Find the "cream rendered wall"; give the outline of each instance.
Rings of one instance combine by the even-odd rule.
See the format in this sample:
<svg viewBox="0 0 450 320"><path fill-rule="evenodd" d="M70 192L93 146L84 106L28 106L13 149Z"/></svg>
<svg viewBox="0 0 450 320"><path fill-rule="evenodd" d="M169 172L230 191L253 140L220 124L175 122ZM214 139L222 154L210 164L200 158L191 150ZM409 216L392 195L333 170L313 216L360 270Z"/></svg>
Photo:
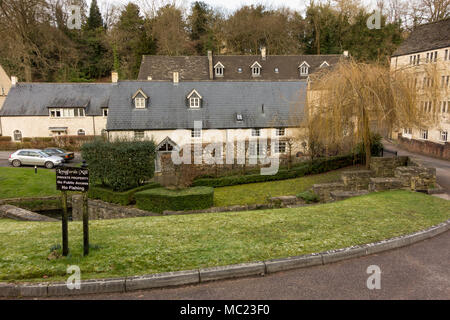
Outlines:
<svg viewBox="0 0 450 320"><path fill-rule="evenodd" d="M4 70L0 64L0 111L6 99L6 97L11 87L11 81L10 79ZM0 135L2 135L2 127L0 122Z"/></svg>
<svg viewBox="0 0 450 320"><path fill-rule="evenodd" d="M48 116L17 116L13 117L4 117L0 118L1 127L3 128L3 135L13 137L14 130L20 130L22 134L22 137L47 137L51 136L51 132L49 131L49 127L68 127L67 132L68 135L77 135L77 131L81 129L85 130L85 135L94 135L94 126L95 128L95 135L101 135L101 130L106 128L106 122L107 118L102 116L88 116L77 118L51 118Z"/></svg>
<svg viewBox="0 0 450 320"><path fill-rule="evenodd" d="M168 137L175 142L178 146L182 146L186 144L199 142L206 143L226 143L226 141L239 141L253 139L258 137L251 137L252 129L208 129L202 130L202 138L191 138L191 130L181 129L177 130L148 130L144 131L144 137L147 139L153 139L157 145L167 137ZM291 139L289 140L297 140L293 144L293 152L302 151L301 142L298 138L300 136L301 128L285 128L285 135L277 138L281 140ZM109 138L113 140L119 138L134 139L134 131L109 131ZM272 139L276 137L276 128L264 128L260 130L260 138Z"/></svg>
<svg viewBox="0 0 450 320"><path fill-rule="evenodd" d="M431 65L429 64L436 64L440 76L450 76L450 47L449 47L425 51L391 58L391 70L410 70L416 74L418 79L418 88L419 94L422 93L423 78L426 76L425 69ZM428 128L428 141L439 143L443 143L440 136L440 131L448 131L448 142L450 142L450 112L439 114L440 118L439 124L431 128ZM445 87L440 89L439 97L437 99L440 105L440 101L447 101L447 109L450 109L449 105L450 103L450 86L443 86ZM412 139L422 140L420 133L421 133L420 128L412 128L412 135L403 134L404 137ZM429 52L434 52L438 51L438 57L437 62L426 62L426 54ZM420 53L420 61L419 65L410 65L410 56L418 55ZM395 138L398 132L402 132L402 127L397 131L393 133ZM448 50L447 56L447 60L445 60L445 51ZM441 79L438 79L439 89ZM425 97L424 100L428 100Z"/></svg>

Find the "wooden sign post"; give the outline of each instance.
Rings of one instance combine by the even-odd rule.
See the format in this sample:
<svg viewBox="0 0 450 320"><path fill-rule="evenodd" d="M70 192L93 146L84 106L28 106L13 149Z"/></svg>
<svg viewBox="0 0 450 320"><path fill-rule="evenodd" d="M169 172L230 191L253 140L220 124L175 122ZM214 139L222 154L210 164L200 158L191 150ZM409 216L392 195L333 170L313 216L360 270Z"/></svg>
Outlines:
<svg viewBox="0 0 450 320"><path fill-rule="evenodd" d="M57 190L62 191L62 205L63 209L62 222L63 256L67 256L69 251L68 246L68 221L67 198L67 191L77 191L83 193L83 237L84 255L87 255L89 252L88 215L87 192L89 188L89 171L84 164L84 168L61 167L56 169L56 182Z"/></svg>

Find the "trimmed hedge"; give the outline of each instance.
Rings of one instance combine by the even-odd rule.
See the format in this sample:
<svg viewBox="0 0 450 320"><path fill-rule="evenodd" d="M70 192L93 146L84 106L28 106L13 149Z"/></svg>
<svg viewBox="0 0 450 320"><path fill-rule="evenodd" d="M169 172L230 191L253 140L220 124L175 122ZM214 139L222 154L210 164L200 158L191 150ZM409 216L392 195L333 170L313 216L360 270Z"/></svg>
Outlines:
<svg viewBox="0 0 450 320"><path fill-rule="evenodd" d="M139 141L135 140L131 141L122 140L112 141L105 141L97 139L92 142L84 144L81 149L82 153L82 158L87 161L90 171L90 176L94 181L98 181L102 185L110 187L112 190L122 192L141 186L145 181L149 181L153 176L155 167L154 161L156 144L152 141Z"/></svg>
<svg viewBox="0 0 450 320"><path fill-rule="evenodd" d="M221 187L244 184L291 179L301 177L307 175L321 173L334 170L353 165L355 164L355 156L353 155L347 155L345 156L339 156L327 158L317 159L312 162L308 162L299 166L291 168L290 170L285 169L279 170L277 174L273 175L263 175L259 174L243 175L229 176L217 178L207 178L194 180L192 187L200 186ZM359 157L357 157L356 161L358 161Z"/></svg>
<svg viewBox="0 0 450 320"><path fill-rule="evenodd" d="M12 141L12 138L9 136L0 136L0 142L8 142Z"/></svg>
<svg viewBox="0 0 450 320"><path fill-rule="evenodd" d="M100 186L96 186L90 187L88 193L88 197L92 199L98 199L106 202L124 205L134 204L136 201L135 197L135 193L145 190L162 187L161 185L155 182L154 182L132 189L122 192L116 192L108 188Z"/></svg>
<svg viewBox="0 0 450 320"><path fill-rule="evenodd" d="M210 187L197 187L193 188L189 188L180 190L169 190L164 188L160 188L142 191L135 194L137 207L143 210L160 213L166 210L177 211L196 210L209 208L213 206L214 189Z"/></svg>

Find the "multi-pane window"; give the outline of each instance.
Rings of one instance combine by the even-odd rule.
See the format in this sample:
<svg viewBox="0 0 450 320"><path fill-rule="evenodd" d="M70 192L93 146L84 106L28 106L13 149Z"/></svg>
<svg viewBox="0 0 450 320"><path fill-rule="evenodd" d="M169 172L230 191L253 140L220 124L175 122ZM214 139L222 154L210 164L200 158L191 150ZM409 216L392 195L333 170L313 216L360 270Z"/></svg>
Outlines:
<svg viewBox="0 0 450 320"><path fill-rule="evenodd" d="M285 141L281 141L277 143L276 150L277 153L285 153L286 151L286 143Z"/></svg>
<svg viewBox="0 0 450 320"><path fill-rule="evenodd" d="M252 157L259 156L263 156L265 152L265 150L263 144L261 144L255 141L250 141L249 146L249 155Z"/></svg>
<svg viewBox="0 0 450 320"><path fill-rule="evenodd" d="M404 128L403 131L404 135L405 134L411 135L412 133L412 129L410 128Z"/></svg>
<svg viewBox="0 0 450 320"><path fill-rule="evenodd" d="M14 133L14 140L17 141L21 141L22 139L22 134L20 130L15 130Z"/></svg>
<svg viewBox="0 0 450 320"><path fill-rule="evenodd" d="M84 108L51 108L49 109L50 117L67 117L65 118L72 117L83 117L85 116L85 112Z"/></svg>
<svg viewBox="0 0 450 320"><path fill-rule="evenodd" d="M284 136L285 134L285 128L277 128L276 131L276 136Z"/></svg>
<svg viewBox="0 0 450 320"><path fill-rule="evenodd" d="M252 76L260 76L260 67L256 66L252 67Z"/></svg>
<svg viewBox="0 0 450 320"><path fill-rule="evenodd" d="M77 131L77 135L82 136L86 135L85 134L85 130L84 129L80 129Z"/></svg>
<svg viewBox="0 0 450 320"><path fill-rule="evenodd" d="M193 128L195 129L191 129L191 137L194 138L200 138L201 136L201 132L203 131L199 128Z"/></svg>
<svg viewBox="0 0 450 320"><path fill-rule="evenodd" d="M243 117L242 114L237 114L236 116L236 120L239 121L243 121Z"/></svg>
<svg viewBox="0 0 450 320"><path fill-rule="evenodd" d="M190 108L199 108L200 106L200 98L196 97L192 97L189 99L190 103Z"/></svg>
<svg viewBox="0 0 450 320"><path fill-rule="evenodd" d="M309 71L309 69L307 65L304 65L300 67L300 75L308 75Z"/></svg>
<svg viewBox="0 0 450 320"><path fill-rule="evenodd" d="M145 98L141 97L137 97L136 99L135 97L135 108L140 109L144 109L146 107L145 104Z"/></svg>
<svg viewBox="0 0 450 320"><path fill-rule="evenodd" d="M445 51L445 58L444 59L445 61L449 59L449 51L447 48Z"/></svg>
<svg viewBox="0 0 450 320"><path fill-rule="evenodd" d="M426 129L421 129L420 134L421 139L428 140L428 130Z"/></svg>
<svg viewBox="0 0 450 320"><path fill-rule="evenodd" d="M215 75L219 77L222 77L224 72L224 68L220 66L217 66L215 69Z"/></svg>
<svg viewBox="0 0 450 320"><path fill-rule="evenodd" d="M141 131L134 131L134 139L136 140L140 140L144 139L144 131L140 130Z"/></svg>
<svg viewBox="0 0 450 320"><path fill-rule="evenodd" d="M445 142L448 141L448 131L440 131L440 140Z"/></svg>
<svg viewBox="0 0 450 320"><path fill-rule="evenodd" d="M255 137L259 137L260 135L260 129L252 129L252 136Z"/></svg>
<svg viewBox="0 0 450 320"><path fill-rule="evenodd" d="M448 112L448 109L450 106L447 105L447 101L441 101L441 107L440 111L441 113L445 113Z"/></svg>

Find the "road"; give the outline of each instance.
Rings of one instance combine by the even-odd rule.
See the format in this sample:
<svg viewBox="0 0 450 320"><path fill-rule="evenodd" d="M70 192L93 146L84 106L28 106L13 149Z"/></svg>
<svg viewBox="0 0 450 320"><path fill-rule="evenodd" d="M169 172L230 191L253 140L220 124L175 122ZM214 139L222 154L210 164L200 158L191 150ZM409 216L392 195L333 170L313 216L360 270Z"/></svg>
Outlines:
<svg viewBox="0 0 450 320"><path fill-rule="evenodd" d="M106 294L79 296L70 297L73 299L184 299L188 300L231 299L271 299L275 300L298 299L450 299L450 252L449 248L450 240L450 230L445 233L410 246L365 257L347 260L333 264L312 267L277 273L263 277L255 277L207 283L193 286L113 294ZM366 285L369 274L365 273L370 265L378 265L381 270L381 289L369 290Z"/></svg>
<svg viewBox="0 0 450 320"><path fill-rule="evenodd" d="M450 161L443 160L430 157L418 154L413 153L406 151L387 141L383 141L383 145L390 150L396 150L399 156L413 156L421 160L425 164L436 168L437 183L447 191L447 195L450 195Z"/></svg>
<svg viewBox="0 0 450 320"><path fill-rule="evenodd" d="M14 152L15 151L0 151L0 167L13 167L9 164L8 159L10 154ZM73 160L66 164L66 165L71 166L77 165L77 164L81 163L81 155L77 152L76 151L74 160ZM46 169L43 167L42 167L42 168Z"/></svg>

